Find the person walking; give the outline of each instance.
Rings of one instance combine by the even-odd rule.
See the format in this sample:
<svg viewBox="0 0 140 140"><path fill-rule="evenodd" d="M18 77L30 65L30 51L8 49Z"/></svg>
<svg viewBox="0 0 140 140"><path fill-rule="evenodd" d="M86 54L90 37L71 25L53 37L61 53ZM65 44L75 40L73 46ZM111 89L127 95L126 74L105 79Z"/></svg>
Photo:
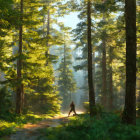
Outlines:
<svg viewBox="0 0 140 140"><path fill-rule="evenodd" d="M78 115L77 114L75 110L75 105L73 101L72 101L70 105L70 109L71 108L68 115L69 118L69 116L73 110L74 114L74 115Z"/></svg>

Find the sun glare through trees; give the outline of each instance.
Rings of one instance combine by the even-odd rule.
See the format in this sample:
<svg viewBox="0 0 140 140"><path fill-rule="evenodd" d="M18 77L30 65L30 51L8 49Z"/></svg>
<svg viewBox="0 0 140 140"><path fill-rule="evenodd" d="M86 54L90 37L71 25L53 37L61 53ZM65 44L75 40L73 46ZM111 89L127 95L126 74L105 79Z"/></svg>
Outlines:
<svg viewBox="0 0 140 140"><path fill-rule="evenodd" d="M140 140L140 0L0 0L0 140Z"/></svg>

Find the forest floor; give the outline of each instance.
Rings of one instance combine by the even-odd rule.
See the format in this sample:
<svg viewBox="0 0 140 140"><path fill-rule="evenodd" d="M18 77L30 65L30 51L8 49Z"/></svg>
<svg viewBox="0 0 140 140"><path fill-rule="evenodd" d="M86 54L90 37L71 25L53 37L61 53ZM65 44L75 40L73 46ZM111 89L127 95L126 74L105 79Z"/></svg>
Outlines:
<svg viewBox="0 0 140 140"><path fill-rule="evenodd" d="M1 140L36 140L40 137L40 133L39 130L45 128L52 127L50 128L56 127L62 124L67 123L68 123L68 120L69 122L67 115L65 114L61 114L63 115L52 117L54 118L46 119L45 119L35 124L29 123L25 124L22 128L16 128L16 132L15 133L10 135L10 136L5 137Z"/></svg>
<svg viewBox="0 0 140 140"><path fill-rule="evenodd" d="M137 118L137 124L136 126L132 125L126 125L122 123L121 122L121 118L120 114L103 112L100 112L95 116L91 119L89 115L90 114L81 114L71 117L67 117L67 114L63 115L56 116L51 118L47 118L34 123L28 123L24 125L21 127L16 127L16 129L15 133L11 133L11 135L3 138L1 139L0 137L0 140L79 140L77 139L84 140L135 140L140 140L140 118Z"/></svg>
<svg viewBox="0 0 140 140"><path fill-rule="evenodd" d="M67 117L55 117L57 118L47 119L49 120L44 120L36 124L28 124L24 125L22 129L19 129L16 133L11 135L9 140L37 140L38 138L39 137L40 137L39 129L45 128L48 127L56 127L62 123L67 123L68 121Z"/></svg>

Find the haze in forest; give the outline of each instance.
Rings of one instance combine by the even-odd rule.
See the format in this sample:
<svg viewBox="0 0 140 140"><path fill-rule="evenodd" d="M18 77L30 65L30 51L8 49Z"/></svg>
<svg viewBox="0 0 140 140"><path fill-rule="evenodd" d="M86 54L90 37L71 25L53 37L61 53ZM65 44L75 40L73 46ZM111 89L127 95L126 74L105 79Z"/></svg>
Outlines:
<svg viewBox="0 0 140 140"><path fill-rule="evenodd" d="M109 140L117 140L140 139L140 60L140 0L50 0L0 0L0 137L13 140L18 139L23 136L23 140L25 139L66 139L71 140L78 139L85 140L93 139L98 140L102 139ZM29 133L36 133L34 138Z"/></svg>

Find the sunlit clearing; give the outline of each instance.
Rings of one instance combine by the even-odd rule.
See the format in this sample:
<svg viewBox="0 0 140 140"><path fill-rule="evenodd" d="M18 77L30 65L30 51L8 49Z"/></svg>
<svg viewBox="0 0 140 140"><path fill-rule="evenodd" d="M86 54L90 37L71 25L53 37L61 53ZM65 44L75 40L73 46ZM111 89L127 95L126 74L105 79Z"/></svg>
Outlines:
<svg viewBox="0 0 140 140"><path fill-rule="evenodd" d="M69 112L65 112L60 114L63 115L61 116L67 117ZM83 114L84 112L80 110L78 110L77 112L76 110L77 116L79 114ZM73 111L70 115L71 116L75 115L74 114Z"/></svg>

